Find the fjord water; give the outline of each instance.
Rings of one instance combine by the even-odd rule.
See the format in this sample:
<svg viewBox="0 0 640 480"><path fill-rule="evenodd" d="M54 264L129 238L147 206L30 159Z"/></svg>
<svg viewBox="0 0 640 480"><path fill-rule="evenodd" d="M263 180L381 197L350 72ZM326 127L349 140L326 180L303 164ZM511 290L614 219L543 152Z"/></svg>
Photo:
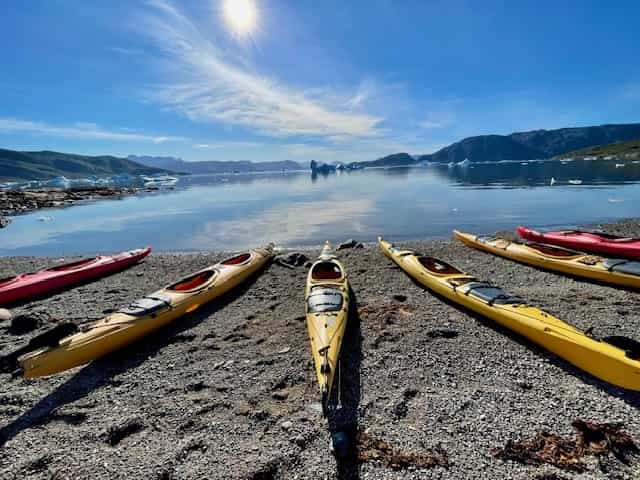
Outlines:
<svg viewBox="0 0 640 480"><path fill-rule="evenodd" d="M70 208L37 211L27 215L14 217L11 226L0 231L0 255L61 255L112 252L149 245L157 251L233 250L271 242L284 246L318 245L325 240L340 241L350 238L372 242L380 233L392 240L448 238L454 228L481 233L512 229L519 224L541 227L567 227L637 216L640 203L640 164L628 162L623 166L616 166L616 161L575 161L570 162L548 161L477 164L469 166L437 166L362 170L312 177L307 171L256 175L183 176L174 190L74 206ZM582 180L581 185L571 184L569 180Z"/></svg>

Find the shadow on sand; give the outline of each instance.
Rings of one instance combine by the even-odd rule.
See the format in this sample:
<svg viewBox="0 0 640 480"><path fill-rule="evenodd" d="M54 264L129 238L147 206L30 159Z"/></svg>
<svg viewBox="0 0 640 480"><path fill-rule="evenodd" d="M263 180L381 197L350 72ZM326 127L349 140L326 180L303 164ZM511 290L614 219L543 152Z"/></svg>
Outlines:
<svg viewBox="0 0 640 480"><path fill-rule="evenodd" d="M346 447L342 455L336 455L337 467L337 477L341 480L352 480L359 479L359 468L357 443L359 406L361 398L361 357L362 359L360 321L357 305L357 299L350 287L350 305L349 318L342 347L341 360L341 381L342 409L331 412L328 419L330 432L335 443L341 436L346 442Z"/></svg>
<svg viewBox="0 0 640 480"><path fill-rule="evenodd" d="M588 373L581 370L537 344L501 325L473 311L466 308L439 294L428 289L423 285L408 275L408 277L411 281L422 290L438 299L444 303L473 318L481 324L499 333L508 337L521 345L534 351L539 355L548 358L551 363L568 373L578 378L585 383L596 387L610 395L620 399L637 410L640 410L640 392L637 392L620 388L598 379ZM407 274L399 267L397 267L400 273Z"/></svg>
<svg viewBox="0 0 640 480"><path fill-rule="evenodd" d="M259 272L237 289L203 307L194 313L186 315L147 337L125 348L90 363L54 391L45 397L21 416L0 429L0 447L23 431L35 427L48 423L58 408L82 398L95 390L111 383L115 377L131 369L138 367L150 357L155 355L163 348L173 342L176 335L197 325L247 292L255 282L260 274Z"/></svg>

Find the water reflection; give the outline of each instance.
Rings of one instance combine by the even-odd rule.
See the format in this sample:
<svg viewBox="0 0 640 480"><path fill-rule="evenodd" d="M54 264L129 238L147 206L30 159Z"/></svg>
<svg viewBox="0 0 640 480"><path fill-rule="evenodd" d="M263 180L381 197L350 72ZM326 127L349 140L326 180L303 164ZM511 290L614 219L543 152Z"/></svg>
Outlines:
<svg viewBox="0 0 640 480"><path fill-rule="evenodd" d="M182 177L173 191L38 212L16 218L9 227L0 231L0 255L61 255L116 251L146 245L165 251L236 249L274 241L281 245L317 245L327 239L340 240L350 237L372 242L380 233L396 239L448 237L453 228L484 232L513 228L518 222L537 226L568 226L635 216L640 198L640 163L628 163L618 168L614 161L577 161L570 162L525 162L470 165L466 168L440 166L344 171L311 178L308 171L253 175L195 175ZM41 216L51 216L53 221L39 222ZM582 180L580 185L569 184L569 180ZM550 187L551 177L557 181Z"/></svg>

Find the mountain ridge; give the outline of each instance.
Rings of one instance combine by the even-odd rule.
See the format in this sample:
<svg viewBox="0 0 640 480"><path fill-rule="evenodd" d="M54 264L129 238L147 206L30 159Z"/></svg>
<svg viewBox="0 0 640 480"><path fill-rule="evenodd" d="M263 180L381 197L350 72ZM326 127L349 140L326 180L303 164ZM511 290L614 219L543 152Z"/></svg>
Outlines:
<svg viewBox="0 0 640 480"><path fill-rule="evenodd" d="M165 169L155 168L143 165L124 158L112 156L94 156L64 153L45 150L41 151L18 151L6 149L0 149L0 181L16 181L47 180L59 176L64 176L68 178L79 178L91 176L108 176L120 174L139 175L151 175L172 172Z"/></svg>
<svg viewBox="0 0 640 480"><path fill-rule="evenodd" d="M241 172L241 173L290 170L299 170L304 168L298 163L290 160L266 162L238 161L197 161L189 162L177 157L149 156L144 156L128 155L128 159L145 165L193 174L206 174Z"/></svg>
<svg viewBox="0 0 640 480"><path fill-rule="evenodd" d="M433 153L419 156L417 161L445 162L459 162L467 158L472 162L481 162L505 160L528 160L554 157L574 150L640 138L640 122L630 124L605 124L596 126L580 127L570 127L549 130L543 129L521 132L515 132L508 135L484 135L465 138Z"/></svg>

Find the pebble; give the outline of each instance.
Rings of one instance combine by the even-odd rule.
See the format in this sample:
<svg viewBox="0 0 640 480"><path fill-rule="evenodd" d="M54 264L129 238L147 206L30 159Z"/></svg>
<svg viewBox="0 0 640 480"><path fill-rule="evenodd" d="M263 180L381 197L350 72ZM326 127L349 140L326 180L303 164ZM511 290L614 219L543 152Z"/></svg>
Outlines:
<svg viewBox="0 0 640 480"><path fill-rule="evenodd" d="M7 309L1 308L0 309L0 321L10 321L13 319L13 315L11 311Z"/></svg>

